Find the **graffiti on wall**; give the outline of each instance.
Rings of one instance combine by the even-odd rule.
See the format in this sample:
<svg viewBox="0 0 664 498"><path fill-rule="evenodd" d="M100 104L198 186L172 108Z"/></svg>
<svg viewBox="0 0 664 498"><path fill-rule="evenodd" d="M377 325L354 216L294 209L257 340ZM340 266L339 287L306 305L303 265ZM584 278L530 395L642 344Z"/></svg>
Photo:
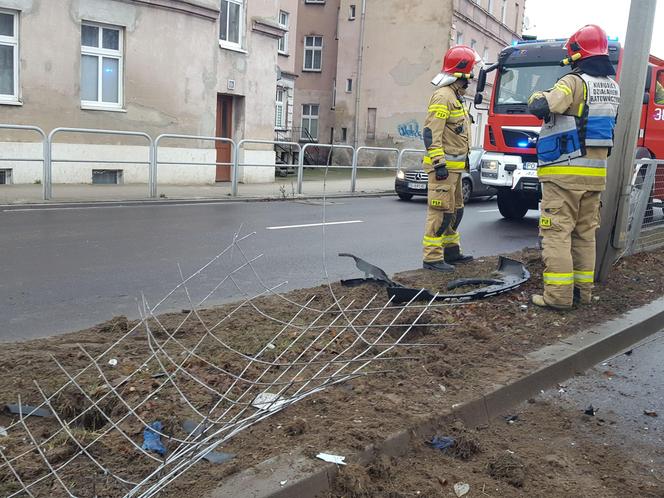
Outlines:
<svg viewBox="0 0 664 498"><path fill-rule="evenodd" d="M414 119L403 123L402 123L397 126L398 132L401 137L410 138L422 138L422 134L419 123Z"/></svg>

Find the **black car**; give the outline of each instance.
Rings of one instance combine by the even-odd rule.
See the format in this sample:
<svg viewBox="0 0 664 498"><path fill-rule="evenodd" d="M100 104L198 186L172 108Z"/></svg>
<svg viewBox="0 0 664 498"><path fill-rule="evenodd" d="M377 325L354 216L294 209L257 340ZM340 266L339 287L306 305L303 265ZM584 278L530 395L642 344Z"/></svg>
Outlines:
<svg viewBox="0 0 664 498"><path fill-rule="evenodd" d="M496 191L493 187L488 187L482 184L480 176L480 170L481 158L484 152L483 149L472 149L469 156L470 172L464 171L462 177L462 186L464 202L468 202L471 198L482 197L490 197L496 195ZM414 195L426 196L428 179L427 175L423 169L405 169L397 172L395 183L395 191L400 199L406 201L411 200Z"/></svg>

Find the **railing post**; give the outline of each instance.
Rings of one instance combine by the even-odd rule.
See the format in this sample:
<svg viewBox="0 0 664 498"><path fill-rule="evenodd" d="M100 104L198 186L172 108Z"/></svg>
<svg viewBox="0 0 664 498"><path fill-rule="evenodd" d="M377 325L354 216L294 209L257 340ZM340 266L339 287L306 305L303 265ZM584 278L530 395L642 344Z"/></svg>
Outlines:
<svg viewBox="0 0 664 498"><path fill-rule="evenodd" d="M52 144L51 133L44 139L44 162L43 169L44 167L43 176L44 177L43 194L44 200L52 200Z"/></svg>
<svg viewBox="0 0 664 498"><path fill-rule="evenodd" d="M150 143L149 154L149 197L153 198L157 198L158 194L157 189L157 158L158 136L157 140L153 140L151 144Z"/></svg>
<svg viewBox="0 0 664 498"><path fill-rule="evenodd" d="M303 176L304 158L307 147L311 144L305 144L302 148L298 158L297 184L297 192L300 196L303 192Z"/></svg>
<svg viewBox="0 0 664 498"><path fill-rule="evenodd" d="M243 144L245 140L240 140L234 147L235 150L233 160L233 165L231 171L231 196L236 197L238 193L238 182L239 160L240 148Z"/></svg>
<svg viewBox="0 0 664 498"><path fill-rule="evenodd" d="M356 189L357 173L358 157L359 153L364 147L359 147L354 150L352 163L351 180L351 193L354 193Z"/></svg>

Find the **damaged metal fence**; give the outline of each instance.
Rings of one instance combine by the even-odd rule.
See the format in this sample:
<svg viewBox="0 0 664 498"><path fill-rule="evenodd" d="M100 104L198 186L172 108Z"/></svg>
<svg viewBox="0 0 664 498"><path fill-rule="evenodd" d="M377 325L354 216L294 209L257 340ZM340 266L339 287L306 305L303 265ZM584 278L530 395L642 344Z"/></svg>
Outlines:
<svg viewBox="0 0 664 498"><path fill-rule="evenodd" d="M634 254L639 252L655 250L664 247L664 162L651 159L638 159L636 163L632 184L626 246L625 254Z"/></svg>
<svg viewBox="0 0 664 498"><path fill-rule="evenodd" d="M389 371L394 362L416 359L397 354L400 346L419 346L405 340L431 309L452 304L434 303L436 297L415 305L415 298L399 306L382 291L363 302L336 296L330 285L328 297L312 296L300 303L278 292L284 283L269 285L263 281L254 264L261 256L248 256L245 246L252 235L236 235L231 243L202 267L185 278L181 270L178 285L155 305L143 297L139 305L141 319L118 332L111 346L80 345L70 361L51 356L60 378L42 378L4 409L15 415L0 444L0 493L4 496L106 496L153 497L201 460L220 462L232 457L219 450L235 436L289 406L334 385L362 376ZM242 301L213 316L202 307L226 285L243 295ZM164 314L178 295L185 296L189 308L179 313ZM232 335L232 324L251 323L253 334ZM266 298L275 299L279 307L268 308ZM249 278L256 288L246 289Z"/></svg>

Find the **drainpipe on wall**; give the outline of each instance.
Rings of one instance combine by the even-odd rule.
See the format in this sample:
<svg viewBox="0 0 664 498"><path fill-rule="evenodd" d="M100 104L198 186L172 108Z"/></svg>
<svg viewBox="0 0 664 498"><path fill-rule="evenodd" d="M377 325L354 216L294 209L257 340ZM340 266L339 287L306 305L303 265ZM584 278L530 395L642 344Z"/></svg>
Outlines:
<svg viewBox="0 0 664 498"><path fill-rule="evenodd" d="M359 43L357 65L356 92L355 111L353 133L353 145L356 149L358 146L358 138L360 114L361 92L361 88L363 64L364 39L366 10L366 0L362 0Z"/></svg>

